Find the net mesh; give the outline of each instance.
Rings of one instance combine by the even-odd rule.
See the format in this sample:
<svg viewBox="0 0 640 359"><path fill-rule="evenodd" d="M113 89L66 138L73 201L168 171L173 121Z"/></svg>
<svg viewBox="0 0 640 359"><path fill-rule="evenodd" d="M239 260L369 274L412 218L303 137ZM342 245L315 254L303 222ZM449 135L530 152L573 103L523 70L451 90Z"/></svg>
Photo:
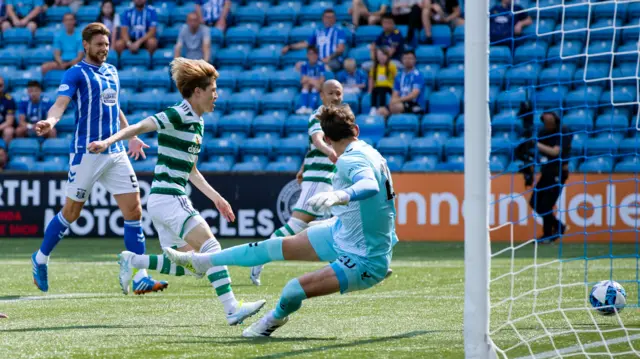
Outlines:
<svg viewBox="0 0 640 359"><path fill-rule="evenodd" d="M639 185L640 149L638 101L638 37L640 30L640 1L549 0L501 2L507 7L493 7L489 13L491 27L490 70L490 106L492 115L491 168L493 174L490 214L492 250L490 286L490 336L499 357L520 358L627 358L640 356L640 315L637 309L640 297ZM588 300L592 285L603 280L615 280L627 290L627 307L613 316L600 316ZM558 160L546 155L537 144L552 136L545 134L540 116L548 110L560 118L564 135L557 146L565 153ZM557 172L548 183L527 186L524 175L534 168L537 179L542 166L552 166L555 160ZM530 198L552 198L554 191L560 195L552 210L537 213L529 208ZM550 214L561 222L553 226L550 236L545 237L542 217ZM563 185L562 166L568 170L569 175ZM527 24L529 17L532 23L521 30L515 23ZM504 26L511 28L509 36L504 36Z"/></svg>

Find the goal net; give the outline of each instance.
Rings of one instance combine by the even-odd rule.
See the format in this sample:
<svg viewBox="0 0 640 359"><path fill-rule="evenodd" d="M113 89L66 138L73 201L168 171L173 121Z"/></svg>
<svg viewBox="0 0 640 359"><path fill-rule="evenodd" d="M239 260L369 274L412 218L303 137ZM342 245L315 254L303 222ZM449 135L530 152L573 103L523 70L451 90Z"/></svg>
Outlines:
<svg viewBox="0 0 640 359"><path fill-rule="evenodd" d="M465 75L465 156L474 156L465 162L466 221L465 250L466 281L465 306L465 349L467 358L627 358L640 357L640 265L640 184L638 180L640 143L638 101L639 71L638 48L640 28L640 0L470 0L466 2ZM592 287L602 280L615 280L626 289L626 309L609 316L600 315L589 300ZM562 131L555 144L561 153L557 158L544 149L554 147L552 130L544 131L543 117L557 115ZM488 53L485 74L467 73ZM485 94L482 105L489 110L482 111L468 100L475 93ZM531 170L535 172L533 186L528 186L525 179ZM475 212L479 199L487 202L484 212ZM477 179L487 174L487 167L491 171L489 184ZM487 236L477 236L483 226L490 229ZM544 170L556 172L541 180ZM507 37L504 33L505 25L510 29ZM478 298L482 290L487 298Z"/></svg>

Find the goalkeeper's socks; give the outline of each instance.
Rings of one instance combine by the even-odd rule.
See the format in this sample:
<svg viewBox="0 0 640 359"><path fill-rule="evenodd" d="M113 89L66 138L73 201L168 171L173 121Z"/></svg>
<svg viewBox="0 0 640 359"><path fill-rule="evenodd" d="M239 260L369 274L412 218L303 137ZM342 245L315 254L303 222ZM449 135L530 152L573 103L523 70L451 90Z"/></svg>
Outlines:
<svg viewBox="0 0 640 359"><path fill-rule="evenodd" d="M226 266L213 266L206 271L207 278L215 290L217 296L224 308L225 312L231 314L235 312L238 303L232 289L230 276ZM200 253L216 253L221 251L221 247L219 243L215 238L211 238L202 245L200 249Z"/></svg>
<svg viewBox="0 0 640 359"><path fill-rule="evenodd" d="M275 309L272 314L275 319L282 320L300 308L303 300L307 298L306 294L303 289L298 279L294 278L287 283L283 289L282 294Z"/></svg>
<svg viewBox="0 0 640 359"><path fill-rule="evenodd" d="M201 267L210 265L217 266L233 265L249 267L267 263L273 261L280 261L284 260L282 249L282 244L283 238L274 238L260 242L250 243L229 248L213 254L201 255L193 256L194 261L209 261L209 264L203 263L194 263L194 267Z"/></svg>
<svg viewBox="0 0 640 359"><path fill-rule="evenodd" d="M145 254L145 238L143 230L141 224L141 220L124 220L124 238L125 246L126 250L138 254Z"/></svg>
<svg viewBox="0 0 640 359"><path fill-rule="evenodd" d="M48 260L48 256L63 237L70 224L63 216L61 212L58 212L52 219L47 226L45 230L44 238L39 251L36 255L36 262L39 264L46 264Z"/></svg>
<svg viewBox="0 0 640 359"><path fill-rule="evenodd" d="M132 267L140 269L147 269L159 271L160 273L165 274L177 276L181 276L185 275L185 270L184 268L173 263L163 255L136 255L132 257L131 262Z"/></svg>

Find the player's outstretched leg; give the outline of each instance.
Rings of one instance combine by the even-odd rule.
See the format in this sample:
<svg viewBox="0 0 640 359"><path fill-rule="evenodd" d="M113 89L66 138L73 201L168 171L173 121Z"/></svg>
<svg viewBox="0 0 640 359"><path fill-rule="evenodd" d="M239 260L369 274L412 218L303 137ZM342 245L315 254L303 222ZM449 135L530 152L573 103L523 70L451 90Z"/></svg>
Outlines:
<svg viewBox="0 0 640 359"><path fill-rule="evenodd" d="M310 225L307 223L316 218L312 216L305 214L299 215L302 214L298 212L294 212L294 216L289 219L286 224L278 229L271 235L270 239L282 237L281 238L292 236L305 230ZM254 285L259 286L261 285L261 281L260 277L264 267L264 265L259 265L251 268L250 279ZM305 218L296 218L296 216L301 217Z"/></svg>
<svg viewBox="0 0 640 359"><path fill-rule="evenodd" d="M128 288L135 270L139 270L146 269L155 270L163 274L178 276L189 275L195 276L197 278L202 278L204 274L198 274L193 271L170 262L164 255L154 255L138 254L128 251L123 251L118 256L118 261L120 268L119 277L119 281L122 288ZM158 286L165 285L165 288L156 288L159 290L166 288L166 282L162 281L155 281ZM137 294L145 294L143 293L134 293Z"/></svg>
<svg viewBox="0 0 640 359"><path fill-rule="evenodd" d="M33 269L33 275L34 283L41 291L46 292L48 291L48 262L50 254L61 239L62 239L70 224L64 217L60 211L53 218L46 227L43 241L39 250L32 254L31 260Z"/></svg>

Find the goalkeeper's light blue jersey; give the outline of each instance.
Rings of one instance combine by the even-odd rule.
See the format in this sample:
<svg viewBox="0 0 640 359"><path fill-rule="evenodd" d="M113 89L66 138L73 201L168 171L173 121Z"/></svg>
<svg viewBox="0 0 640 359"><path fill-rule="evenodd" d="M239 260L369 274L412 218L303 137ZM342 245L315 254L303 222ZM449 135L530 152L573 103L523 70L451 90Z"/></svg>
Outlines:
<svg viewBox="0 0 640 359"><path fill-rule="evenodd" d="M395 231L395 222L396 216L392 178L385 160L378 151L363 141L358 141L350 144L339 158L337 164L337 172L333 179L334 190L344 189L353 185L355 176L367 169L372 169L378 183L379 191L375 196L359 201L353 201L346 205L332 207L332 214L338 217L334 234L334 242L336 247L343 251L364 257L386 255L390 253L393 245L398 241Z"/></svg>

